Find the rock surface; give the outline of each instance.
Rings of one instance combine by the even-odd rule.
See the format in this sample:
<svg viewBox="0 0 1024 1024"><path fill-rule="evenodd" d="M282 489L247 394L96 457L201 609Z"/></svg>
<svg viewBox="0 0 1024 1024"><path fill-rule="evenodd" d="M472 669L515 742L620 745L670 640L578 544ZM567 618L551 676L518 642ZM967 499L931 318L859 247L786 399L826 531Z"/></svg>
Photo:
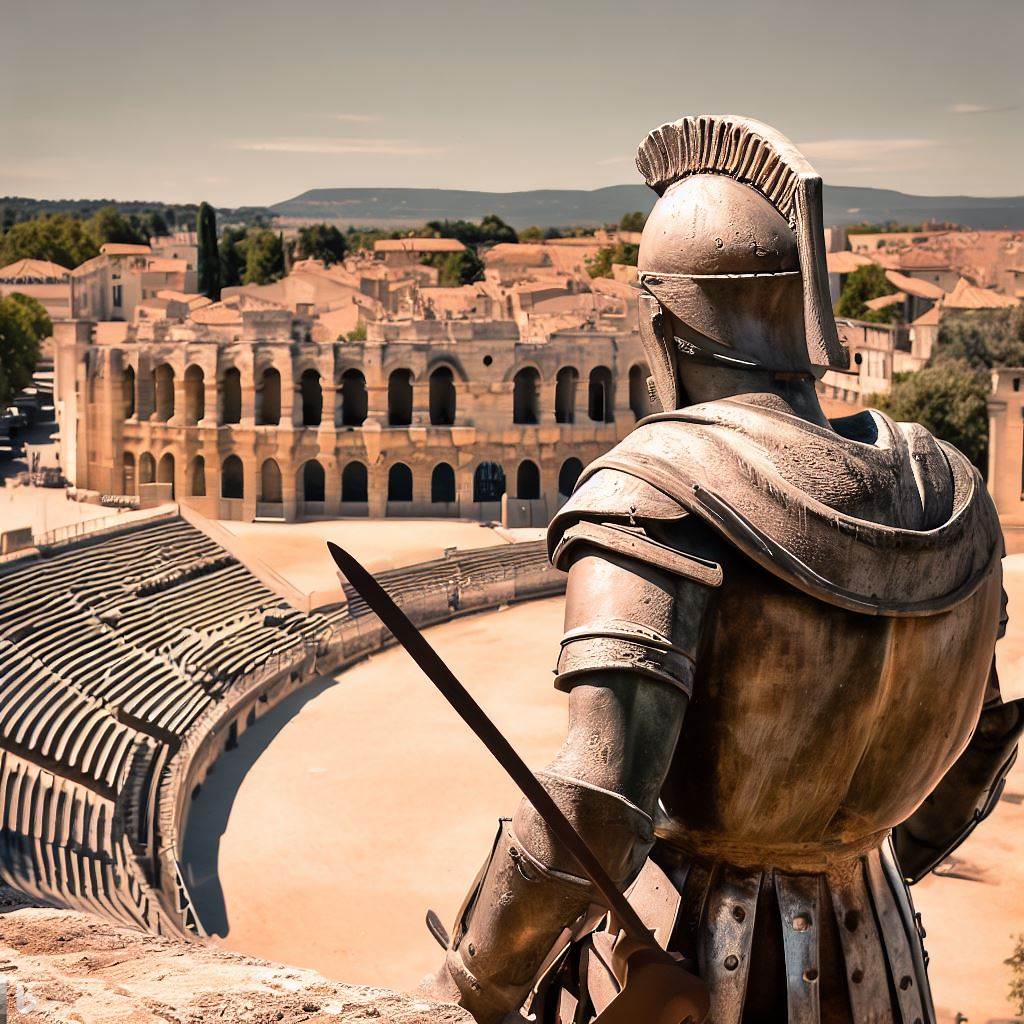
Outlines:
<svg viewBox="0 0 1024 1024"><path fill-rule="evenodd" d="M180 942L120 928L85 914L35 906L7 888L0 888L0 979L6 980L9 1018L19 1024L192 1024L214 1021L266 1024L339 1021L345 1024L473 1024L469 1015L455 1006L433 1003L381 989L350 986L328 981L316 972L283 966L194 943Z"/></svg>

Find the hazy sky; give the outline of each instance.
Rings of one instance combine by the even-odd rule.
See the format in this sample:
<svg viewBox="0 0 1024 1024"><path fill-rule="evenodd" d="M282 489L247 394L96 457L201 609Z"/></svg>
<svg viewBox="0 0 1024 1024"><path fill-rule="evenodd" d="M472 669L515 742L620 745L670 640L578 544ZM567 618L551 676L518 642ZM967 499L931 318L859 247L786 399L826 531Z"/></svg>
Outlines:
<svg viewBox="0 0 1024 1024"><path fill-rule="evenodd" d="M506 191L544 187L595 187L639 180L632 157L646 130L687 113L739 113L761 118L800 144L829 184L871 185L927 194L1024 195L1024 2L1018 0L717 0L638 3L566 0L457 3L392 0L203 0L0 0L0 194L265 204L326 186L435 186Z"/></svg>

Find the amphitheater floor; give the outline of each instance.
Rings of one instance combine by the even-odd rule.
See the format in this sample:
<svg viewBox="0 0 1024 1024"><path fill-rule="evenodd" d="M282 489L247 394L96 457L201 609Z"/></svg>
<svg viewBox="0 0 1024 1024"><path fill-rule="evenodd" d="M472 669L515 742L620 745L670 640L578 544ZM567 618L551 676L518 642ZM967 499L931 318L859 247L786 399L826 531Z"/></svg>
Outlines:
<svg viewBox="0 0 1024 1024"><path fill-rule="evenodd" d="M446 548L472 549L543 537L544 530L502 530L473 521L454 519L357 519L351 518L290 523L219 521L219 525L235 536L232 552L244 562L262 561L302 593L335 590L338 585L336 570L326 551L326 541L331 540L350 550L373 573L440 558Z"/></svg>
<svg viewBox="0 0 1024 1024"><path fill-rule="evenodd" d="M432 905L448 925L492 838L496 817L515 808L516 793L472 736L397 649L392 649L347 671L341 684L324 679L265 717L217 767L194 806L187 853L199 910L226 948L319 970L331 978L408 990L439 962L439 952L423 926L423 912ZM1006 998L1013 936L1024 929L1024 764L1017 765L995 814L959 850L955 877L932 876L914 889L927 928L933 985L940 1022L952 1022L958 1010L977 1022L1008 1019L1012 1009ZM550 687L551 664L561 628L561 599L549 599L456 621L429 631L433 642L533 765L541 766L557 747L565 727L565 700ZM1012 626L998 653L1005 696L1024 696L1024 613L1019 628ZM1011 615L1024 604L1024 555L1006 560Z"/></svg>

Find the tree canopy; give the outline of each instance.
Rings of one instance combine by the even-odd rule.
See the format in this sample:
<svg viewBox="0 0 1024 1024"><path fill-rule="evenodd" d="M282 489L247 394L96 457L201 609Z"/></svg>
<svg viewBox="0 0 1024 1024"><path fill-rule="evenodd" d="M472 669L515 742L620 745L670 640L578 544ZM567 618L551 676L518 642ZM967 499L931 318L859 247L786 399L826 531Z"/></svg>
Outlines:
<svg viewBox="0 0 1024 1024"><path fill-rule="evenodd" d="M1024 365L1024 307L1005 310L979 311L966 314L947 313L942 319L937 340L929 363L918 372L895 376L889 394L874 396L877 407L899 420L918 422L937 436L953 444L985 474L987 467L988 431L987 396L990 389L990 371L995 366Z"/></svg>
<svg viewBox="0 0 1024 1024"><path fill-rule="evenodd" d="M300 258L321 260L328 266L342 261L347 250L346 236L335 226L324 223L319 223L300 228L298 234L298 254Z"/></svg>
<svg viewBox="0 0 1024 1024"><path fill-rule="evenodd" d="M0 300L0 401L8 401L18 392L31 382L33 373L41 352L41 341L52 333L52 324L45 310L38 301L16 292Z"/></svg>
<svg viewBox="0 0 1024 1024"><path fill-rule="evenodd" d="M836 305L836 312L838 316L874 322L891 322L895 315L895 309L890 307L880 310L871 310L866 305L866 301L883 296L895 294L896 290L886 278L884 269L879 264L871 263L858 268L846 277L841 294Z"/></svg>
<svg viewBox="0 0 1024 1024"><path fill-rule="evenodd" d="M262 285L270 283L280 278L284 273L284 250L281 235L269 229L256 229L250 231L244 242L245 250L245 270L241 283Z"/></svg>
<svg viewBox="0 0 1024 1024"><path fill-rule="evenodd" d="M642 232L646 223L647 215L640 211L636 211L622 216L618 226L620 231L638 232Z"/></svg>
<svg viewBox="0 0 1024 1024"><path fill-rule="evenodd" d="M514 229L495 214L489 214L478 223L462 220L429 221L425 226L425 232L436 237L454 238L466 245L477 246L486 244L509 243L517 243L519 239Z"/></svg>
<svg viewBox="0 0 1024 1024"><path fill-rule="evenodd" d="M483 278L484 265L471 247L470 248L460 252L429 254L423 257L421 264L438 267L439 275L438 285L445 287L456 287L472 283Z"/></svg>
<svg viewBox="0 0 1024 1024"><path fill-rule="evenodd" d="M216 217L214 209L204 201L200 205L197 216L197 229L198 261L197 274L199 291L213 301L218 301L221 293L221 270L217 236Z"/></svg>
<svg viewBox="0 0 1024 1024"><path fill-rule="evenodd" d="M595 255L586 260L588 272L591 278L604 277L609 278L613 276L613 264L621 264L636 266L638 260L639 246L631 243L618 242L611 246L602 247Z"/></svg>

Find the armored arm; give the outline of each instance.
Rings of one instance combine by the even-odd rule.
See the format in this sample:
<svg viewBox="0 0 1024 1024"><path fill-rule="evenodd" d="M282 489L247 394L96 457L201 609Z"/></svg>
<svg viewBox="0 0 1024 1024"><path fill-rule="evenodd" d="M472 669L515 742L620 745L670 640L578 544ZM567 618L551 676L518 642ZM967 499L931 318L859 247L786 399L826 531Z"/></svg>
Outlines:
<svg viewBox="0 0 1024 1024"><path fill-rule="evenodd" d="M1024 699L1004 703L1001 698L996 670L993 663L984 705L975 731L962 754L919 808L893 832L894 847L904 876L913 884L919 881L954 851L993 810L1003 790L1006 777L1016 758L1019 738L1024 731Z"/></svg>
<svg viewBox="0 0 1024 1024"><path fill-rule="evenodd" d="M620 887L628 885L640 870L653 843L653 815L681 728L693 678L693 664L708 592L707 583L679 574L676 554L638 533L601 534L606 527L591 524L568 538L573 550L562 555L569 566L565 632L555 685L569 691L569 731L556 757L538 776ZM481 1022L499 1021L522 1005L547 957L565 941L566 928L600 920L601 910L588 915L594 899L592 888L528 802L521 803L512 820L503 822L490 857L467 899L454 929L445 964L459 992L459 1001Z"/></svg>

